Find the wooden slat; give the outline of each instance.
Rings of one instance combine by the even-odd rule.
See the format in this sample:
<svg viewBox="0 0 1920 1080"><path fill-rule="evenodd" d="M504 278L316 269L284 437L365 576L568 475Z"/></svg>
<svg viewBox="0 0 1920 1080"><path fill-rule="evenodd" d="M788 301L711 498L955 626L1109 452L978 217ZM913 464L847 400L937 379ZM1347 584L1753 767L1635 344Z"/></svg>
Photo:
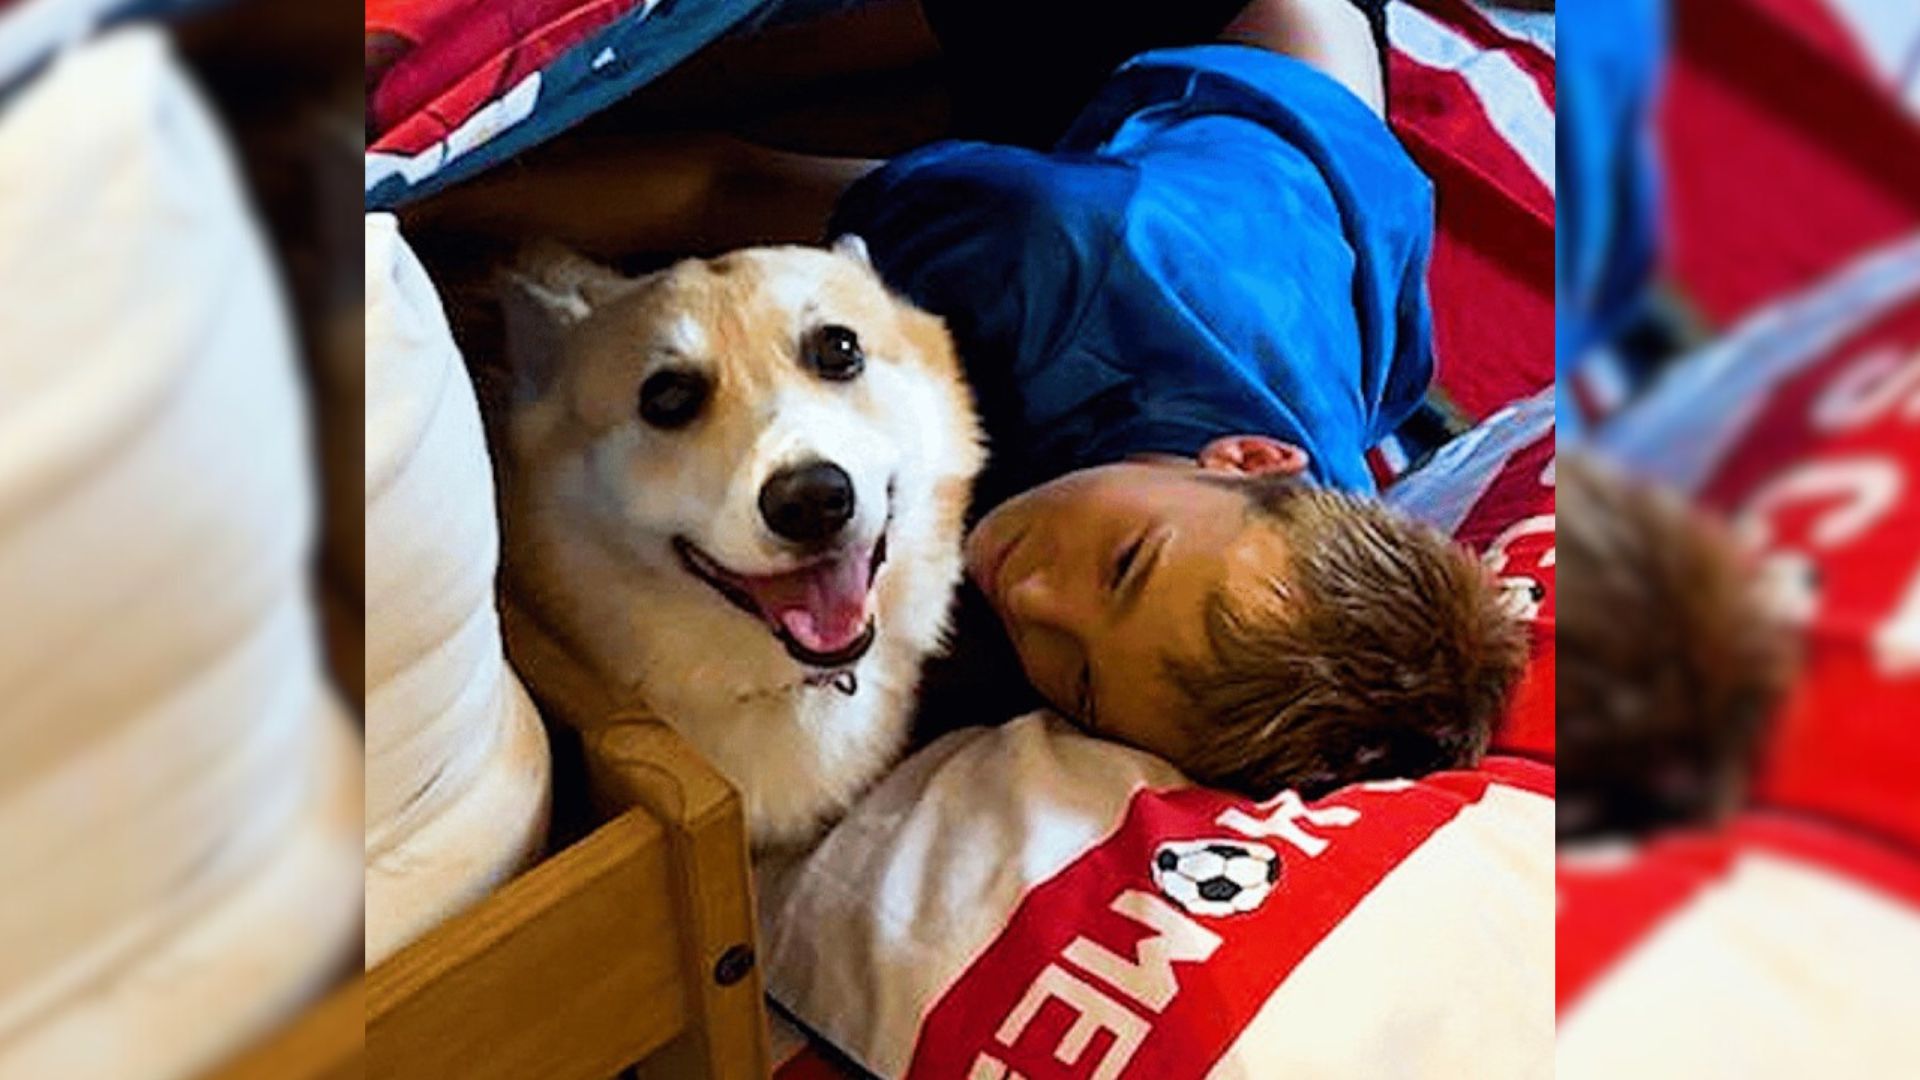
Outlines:
<svg viewBox="0 0 1920 1080"><path fill-rule="evenodd" d="M701 1074L716 1080L744 1080L770 1075L771 1059L759 965L754 953L756 927L743 807L736 791L679 735L660 721L630 717L588 734L587 753L597 797L616 806L641 806L665 824L680 872L676 877L684 962L688 971L691 1045L674 1048L701 1063ZM641 1070L641 1076L686 1076L681 1052ZM719 975L723 967L732 968L727 983Z"/></svg>
<svg viewBox="0 0 1920 1080"><path fill-rule="evenodd" d="M640 710L621 707L545 622L516 602L511 587L503 595L502 618L512 663L539 689L543 715L566 722L580 731L597 802L608 815L643 807L664 827L676 871L668 886L673 889L690 1030L640 1070L642 1077L765 1077L772 1069L762 985L756 957L738 980L724 985L716 976L723 956L753 956L756 928L744 814L738 792L670 727Z"/></svg>
<svg viewBox="0 0 1920 1080"><path fill-rule="evenodd" d="M624 814L508 885L480 904L389 958L366 977L366 1077L398 1080L602 1080L663 1046L689 1025L674 865L665 828L643 809Z"/></svg>

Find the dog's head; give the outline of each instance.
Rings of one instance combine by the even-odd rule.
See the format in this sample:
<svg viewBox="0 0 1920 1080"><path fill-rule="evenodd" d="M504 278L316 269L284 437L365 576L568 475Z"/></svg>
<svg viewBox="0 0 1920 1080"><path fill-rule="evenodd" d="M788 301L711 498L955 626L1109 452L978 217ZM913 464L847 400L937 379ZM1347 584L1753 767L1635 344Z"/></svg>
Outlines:
<svg viewBox="0 0 1920 1080"><path fill-rule="evenodd" d="M875 640L877 575L902 543L956 546L967 490L981 462L978 428L950 340L940 321L890 294L874 273L857 238L829 250L794 247L743 250L631 280L563 252L543 252L522 260L507 296L509 343L517 385L509 422L515 468L533 465L567 506L566 517L637 563L761 621L792 658L810 669L831 670L857 662Z"/></svg>

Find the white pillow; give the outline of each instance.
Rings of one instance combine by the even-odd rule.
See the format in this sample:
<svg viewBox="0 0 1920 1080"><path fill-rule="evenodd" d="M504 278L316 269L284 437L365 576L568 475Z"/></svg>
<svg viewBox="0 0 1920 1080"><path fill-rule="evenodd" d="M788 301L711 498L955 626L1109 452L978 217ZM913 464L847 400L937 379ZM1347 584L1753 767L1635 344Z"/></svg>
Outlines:
<svg viewBox="0 0 1920 1080"><path fill-rule="evenodd" d="M154 1078L193 1075L261 1034L336 972L359 918L358 743L324 680L308 580L315 511L308 441L291 336L271 265L219 132L157 31L131 28L70 50L0 106L0 442L0 868L0 1076Z"/></svg>
<svg viewBox="0 0 1920 1080"><path fill-rule="evenodd" d="M550 770L544 731L523 687L504 662L494 590L498 542L491 474L475 396L433 287L389 214L366 218L366 902L366 963L370 966L497 886L534 854L544 838Z"/></svg>
<svg viewBox="0 0 1920 1080"><path fill-rule="evenodd" d="M1155 757L1083 735L1044 712L1002 726L956 731L913 756L867 795L802 863L764 873L759 884L769 993L803 1024L880 1076L1132 1076L1531 1077L1550 1074L1553 1049L1553 810L1550 768L1514 759L1492 759L1483 770L1350 787L1307 805L1290 792L1263 804L1188 785ZM1231 899L1249 910L1223 915L1194 884L1225 872L1243 875ZM1209 843L1232 855L1233 870L1206 865ZM1276 882L1243 876L1273 865Z"/></svg>

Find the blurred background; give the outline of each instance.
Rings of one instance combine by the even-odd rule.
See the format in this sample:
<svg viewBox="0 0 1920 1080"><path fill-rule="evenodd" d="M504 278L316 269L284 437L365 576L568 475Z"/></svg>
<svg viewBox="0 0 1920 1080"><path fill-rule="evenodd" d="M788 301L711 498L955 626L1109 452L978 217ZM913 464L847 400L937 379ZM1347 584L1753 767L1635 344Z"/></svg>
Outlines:
<svg viewBox="0 0 1920 1080"><path fill-rule="evenodd" d="M1910 1075L1915 1048L1910 977L1920 956L1920 354L1920 6L1889 0L1689 0L1589 3L1561 2L1557 347L1562 479L1558 507L1559 1075L1568 1076Z"/></svg>
<svg viewBox="0 0 1920 1080"><path fill-rule="evenodd" d="M232 1067L301 1015L344 1032L359 1029L357 998L312 1008L359 968L361 935L362 265L359 220L362 93L358 5L167 0L22 0L0 6L0 606L0 1028L0 1077L186 1077Z"/></svg>

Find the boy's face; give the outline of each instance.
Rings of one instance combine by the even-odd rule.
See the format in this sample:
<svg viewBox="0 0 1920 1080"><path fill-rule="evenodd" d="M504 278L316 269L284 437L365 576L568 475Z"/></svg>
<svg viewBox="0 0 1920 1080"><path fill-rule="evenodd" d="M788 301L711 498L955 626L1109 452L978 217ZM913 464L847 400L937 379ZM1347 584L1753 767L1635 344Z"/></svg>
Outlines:
<svg viewBox="0 0 1920 1080"><path fill-rule="evenodd" d="M1193 719L1168 670L1168 660L1197 661L1207 655L1206 600L1215 590L1269 578L1286 563L1286 543L1280 530L1252 523L1247 496L1229 485L1207 480L1210 465L1170 461L1109 465L1073 472L996 507L967 537L967 571L999 613L1031 682L1058 710L1094 732L1139 746L1177 763L1186 758Z"/></svg>

